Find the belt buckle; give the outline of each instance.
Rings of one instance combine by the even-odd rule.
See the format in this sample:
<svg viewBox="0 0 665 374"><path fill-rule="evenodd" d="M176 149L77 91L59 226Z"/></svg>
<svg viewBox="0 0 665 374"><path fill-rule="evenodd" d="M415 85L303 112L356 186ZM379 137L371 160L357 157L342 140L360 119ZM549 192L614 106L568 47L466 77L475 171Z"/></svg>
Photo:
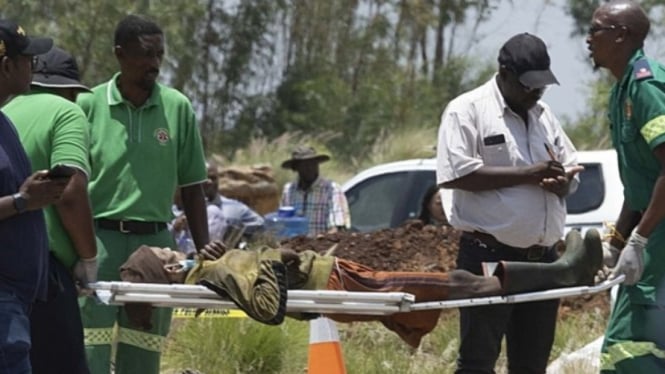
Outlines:
<svg viewBox="0 0 665 374"><path fill-rule="evenodd" d="M122 234L127 234L131 233L131 231L124 228L124 221L120 220L119 223L119 232L124 233Z"/></svg>
<svg viewBox="0 0 665 374"><path fill-rule="evenodd" d="M539 260L543 257L545 253L546 247L542 246L534 246L536 247L531 247L527 249L527 260L533 261L538 260Z"/></svg>

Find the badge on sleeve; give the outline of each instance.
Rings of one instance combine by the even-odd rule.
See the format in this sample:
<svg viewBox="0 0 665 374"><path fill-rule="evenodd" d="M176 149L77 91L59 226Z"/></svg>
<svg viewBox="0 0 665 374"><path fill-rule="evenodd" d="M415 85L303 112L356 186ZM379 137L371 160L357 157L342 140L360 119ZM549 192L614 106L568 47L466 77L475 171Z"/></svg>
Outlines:
<svg viewBox="0 0 665 374"><path fill-rule="evenodd" d="M648 61L644 58L637 60L633 65L634 79L639 80L647 78L653 77L653 73L650 67Z"/></svg>

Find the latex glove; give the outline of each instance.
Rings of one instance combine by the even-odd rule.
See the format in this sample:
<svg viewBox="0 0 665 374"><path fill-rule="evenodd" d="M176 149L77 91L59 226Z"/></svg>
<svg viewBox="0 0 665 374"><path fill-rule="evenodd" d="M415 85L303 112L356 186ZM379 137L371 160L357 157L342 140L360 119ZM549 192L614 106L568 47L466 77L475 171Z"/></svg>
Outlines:
<svg viewBox="0 0 665 374"><path fill-rule="evenodd" d="M93 283L97 281L97 273L98 269L97 256L90 258L86 259L80 258L78 262L75 265L73 271L74 278L75 280L81 288L88 288L88 283Z"/></svg>
<svg viewBox="0 0 665 374"><path fill-rule="evenodd" d="M626 245L621 252L617 264L610 275L610 279L616 278L620 275L625 275L625 279L624 284L629 285L633 285L637 283L641 277L644 269L643 255L644 249L649 239L633 232Z"/></svg>
<svg viewBox="0 0 665 374"><path fill-rule="evenodd" d="M612 268L616 266L621 250L617 248L608 242L603 240L602 244L603 258L603 265L607 267Z"/></svg>

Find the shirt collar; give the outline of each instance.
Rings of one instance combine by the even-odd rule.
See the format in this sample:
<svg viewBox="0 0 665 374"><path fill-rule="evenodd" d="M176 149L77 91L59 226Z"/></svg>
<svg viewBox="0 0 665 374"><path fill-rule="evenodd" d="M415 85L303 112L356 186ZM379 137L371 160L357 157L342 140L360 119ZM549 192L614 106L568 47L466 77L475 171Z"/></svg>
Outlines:
<svg viewBox="0 0 665 374"><path fill-rule="evenodd" d="M497 83L497 79L498 73L496 73L490 81L490 89L492 93L492 96L495 100L499 109L500 109L502 115L509 111L510 113L514 113L511 108L507 104L503 96L502 95ZM539 117L543 113L544 109L539 100L532 108L527 111Z"/></svg>
<svg viewBox="0 0 665 374"><path fill-rule="evenodd" d="M125 104L133 107L133 104L123 98L119 90L117 85L117 81L121 73L117 72L111 79L108 83L107 90L107 99L109 106L119 105L124 103ZM159 102L158 97L159 97L160 85L156 82L150 96L146 101L141 107L145 107L158 106Z"/></svg>

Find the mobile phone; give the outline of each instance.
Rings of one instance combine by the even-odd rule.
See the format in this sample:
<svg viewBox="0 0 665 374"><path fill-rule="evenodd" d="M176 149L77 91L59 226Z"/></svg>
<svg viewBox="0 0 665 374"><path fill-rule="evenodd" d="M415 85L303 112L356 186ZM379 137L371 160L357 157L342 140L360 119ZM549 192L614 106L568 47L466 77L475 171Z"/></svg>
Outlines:
<svg viewBox="0 0 665 374"><path fill-rule="evenodd" d="M76 170L75 168L61 164L57 164L48 171L47 177L52 179L57 178L68 178L75 174Z"/></svg>

